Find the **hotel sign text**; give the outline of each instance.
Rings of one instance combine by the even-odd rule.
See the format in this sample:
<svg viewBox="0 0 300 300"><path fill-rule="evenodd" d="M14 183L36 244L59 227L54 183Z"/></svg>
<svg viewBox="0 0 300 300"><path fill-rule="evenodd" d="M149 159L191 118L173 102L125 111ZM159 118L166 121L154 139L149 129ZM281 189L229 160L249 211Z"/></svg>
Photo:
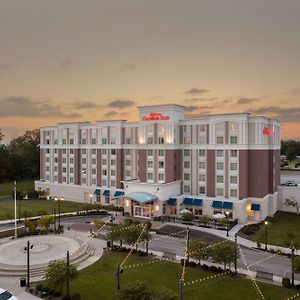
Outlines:
<svg viewBox="0 0 300 300"><path fill-rule="evenodd" d="M168 120L171 118L168 116L160 114L162 113L156 112L150 112L148 116L144 116L143 119L143 121L147 121L160 120Z"/></svg>

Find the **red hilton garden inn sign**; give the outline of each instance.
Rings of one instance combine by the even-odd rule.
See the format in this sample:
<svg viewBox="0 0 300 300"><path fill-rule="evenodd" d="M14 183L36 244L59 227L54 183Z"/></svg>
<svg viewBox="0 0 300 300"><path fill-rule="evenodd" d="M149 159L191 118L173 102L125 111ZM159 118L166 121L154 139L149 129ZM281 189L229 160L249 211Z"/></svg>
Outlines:
<svg viewBox="0 0 300 300"><path fill-rule="evenodd" d="M171 118L168 116L160 114L162 113L156 112L150 112L148 116L144 116L143 119L143 121L147 121L160 120L168 120Z"/></svg>

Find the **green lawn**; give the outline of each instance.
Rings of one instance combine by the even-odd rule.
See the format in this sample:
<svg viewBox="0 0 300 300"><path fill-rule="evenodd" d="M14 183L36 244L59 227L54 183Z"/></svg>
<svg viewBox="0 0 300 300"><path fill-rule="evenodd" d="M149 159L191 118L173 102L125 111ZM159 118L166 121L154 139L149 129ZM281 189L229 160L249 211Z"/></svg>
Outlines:
<svg viewBox="0 0 300 300"><path fill-rule="evenodd" d="M39 199L37 200L22 200L20 205L21 211L21 216L23 216L24 211L31 212L31 216L35 216L39 215L42 210L47 212L48 214L52 214L55 207L58 213L58 204L53 200L45 200ZM5 202L0 202L0 220L4 220L13 218L14 214L14 201L7 201ZM61 211L62 213L66 212L70 212L82 210L86 207L86 204L67 201L61 202ZM19 209L19 203L17 203L17 214Z"/></svg>
<svg viewBox="0 0 300 300"><path fill-rule="evenodd" d="M0 197L8 197L12 196L12 192L14 187L14 181L9 181L11 182L0 183ZM34 181L32 180L24 180L22 181L17 181L17 189L21 191L29 191L33 189L34 189Z"/></svg>
<svg viewBox="0 0 300 300"><path fill-rule="evenodd" d="M104 255L101 259L89 267L79 272L79 277L71 283L71 294L76 292L80 293L82 299L96 300L101 299L110 300L117 299L115 279L116 267L117 263L121 263L125 257L125 253L110 253ZM220 300L241 300L239 299L248 300L257 299L257 294L251 281L240 278L223 276L221 277L189 285L184 287L184 299L191 300L207 299ZM143 281L151 288L158 288L164 286L178 293L178 283L182 272L182 268L179 264L163 262L156 263L139 267L125 269L121 277L121 288L127 286L130 282ZM259 282L258 285L267 300L285 299L290 296L296 294L296 290L288 290L281 287ZM211 273L195 268L188 267L186 273L185 282L206 277L211 275ZM148 258L131 256L124 266L148 261Z"/></svg>
<svg viewBox="0 0 300 300"><path fill-rule="evenodd" d="M285 242L287 241L287 232L291 232L295 235L295 240L300 247L300 230L299 232L300 224L300 216L295 213L281 212L277 212L274 217L268 217L267 219L269 223L268 226L268 233L267 231L268 239L268 244L282 246L286 246ZM255 233L254 238L256 241L265 242L265 227L266 226L262 225L259 230Z"/></svg>

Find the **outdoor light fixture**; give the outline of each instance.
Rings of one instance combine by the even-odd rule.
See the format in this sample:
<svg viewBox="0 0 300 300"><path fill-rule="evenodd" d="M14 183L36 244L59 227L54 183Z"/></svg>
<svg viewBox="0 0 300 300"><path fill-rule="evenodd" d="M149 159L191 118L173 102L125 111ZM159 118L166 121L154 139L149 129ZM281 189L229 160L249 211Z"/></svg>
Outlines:
<svg viewBox="0 0 300 300"><path fill-rule="evenodd" d="M128 207L129 207L130 203L129 200L126 200L125 202L125 206Z"/></svg>
<svg viewBox="0 0 300 300"><path fill-rule="evenodd" d="M159 211L159 206L157 204L155 207L155 211Z"/></svg>
<svg viewBox="0 0 300 300"><path fill-rule="evenodd" d="M264 222L265 226L265 251L267 251L267 239L268 235L267 237L268 231L267 227L268 229L268 221L266 221Z"/></svg>

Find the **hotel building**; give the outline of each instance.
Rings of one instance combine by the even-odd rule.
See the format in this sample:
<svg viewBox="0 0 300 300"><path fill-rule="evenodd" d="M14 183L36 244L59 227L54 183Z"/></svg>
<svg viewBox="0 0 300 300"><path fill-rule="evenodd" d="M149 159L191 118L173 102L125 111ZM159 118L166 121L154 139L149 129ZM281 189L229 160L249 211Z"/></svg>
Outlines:
<svg viewBox="0 0 300 300"><path fill-rule="evenodd" d="M73 201L120 205L131 215L148 218L163 215L179 215L182 210L187 209L198 215L212 215L220 212L229 211L232 218L242 222L261 220L277 211L277 193L280 182L280 121L263 116L253 116L248 113L229 113L204 116L200 118L185 119L185 106L173 104L145 106L139 107L139 122L129 122L122 120L105 120L94 123L84 122L60 123L56 126L41 127L40 180L35 183L36 189L47 189L50 196L62 196Z"/></svg>

